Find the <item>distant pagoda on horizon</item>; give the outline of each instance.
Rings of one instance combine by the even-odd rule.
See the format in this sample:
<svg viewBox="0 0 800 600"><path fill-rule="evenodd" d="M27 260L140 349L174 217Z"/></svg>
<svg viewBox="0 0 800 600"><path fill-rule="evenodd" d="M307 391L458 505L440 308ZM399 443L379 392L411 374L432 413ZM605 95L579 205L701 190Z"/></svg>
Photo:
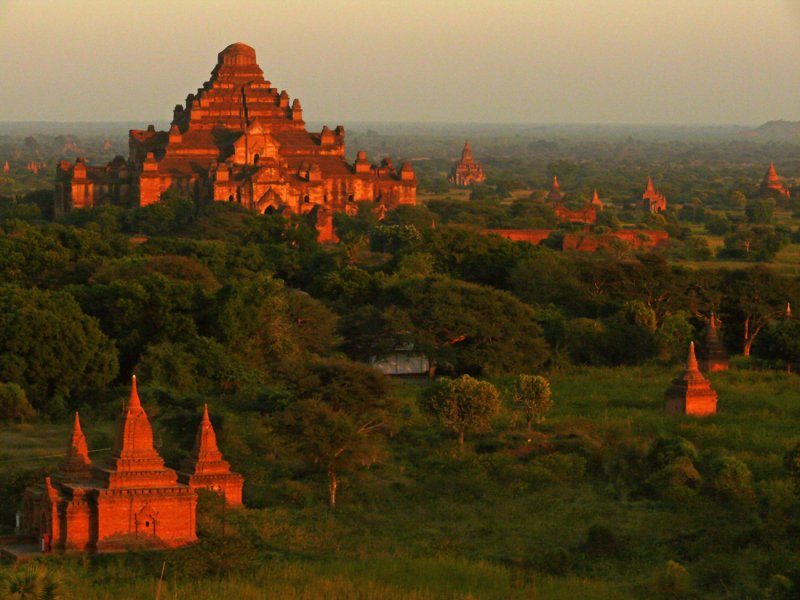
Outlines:
<svg viewBox="0 0 800 600"><path fill-rule="evenodd" d="M472 151L469 142L465 141L461 156L461 160L455 164L449 178L450 182L459 187L469 187L469 186L482 183L486 181L486 176L482 165L473 158Z"/></svg>
<svg viewBox="0 0 800 600"><path fill-rule="evenodd" d="M650 213L657 213L664 212L667 207L667 200L664 194L657 190L654 185L651 177L648 177L646 188L642 196L643 208Z"/></svg>
<svg viewBox="0 0 800 600"><path fill-rule="evenodd" d="M784 186L774 166L774 162L771 162L769 168L765 174L760 186L760 190L763 195L775 195L787 198L791 195L789 190Z"/></svg>

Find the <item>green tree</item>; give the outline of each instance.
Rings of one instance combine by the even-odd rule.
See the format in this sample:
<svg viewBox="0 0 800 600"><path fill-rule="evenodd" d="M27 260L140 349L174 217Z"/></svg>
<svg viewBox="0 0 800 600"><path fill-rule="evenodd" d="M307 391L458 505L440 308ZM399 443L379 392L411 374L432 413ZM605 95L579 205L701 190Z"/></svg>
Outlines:
<svg viewBox="0 0 800 600"><path fill-rule="evenodd" d="M774 199L768 198L756 198L748 201L745 207L745 213L749 222L755 224L768 224L772 222L776 204Z"/></svg>
<svg viewBox="0 0 800 600"><path fill-rule="evenodd" d="M484 431L489 427L491 420L500 410L499 393L491 383L474 379L467 374L455 379L443 377L430 384L422 393L422 405L425 410L458 435L459 448L463 448L465 433Z"/></svg>
<svg viewBox="0 0 800 600"><path fill-rule="evenodd" d="M545 377L528 375L518 375L514 385L513 401L518 410L524 415L529 432L533 422L540 424L544 421L546 413L552 408L551 388L549 382Z"/></svg>
<svg viewBox="0 0 800 600"><path fill-rule="evenodd" d="M385 305L383 320L392 331L391 335L397 346L410 343L429 358L432 376L439 366L451 372L480 374L519 372L542 365L549 353L533 308L522 303L509 293L441 277L407 279L384 289L382 300Z"/></svg>
<svg viewBox="0 0 800 600"><path fill-rule="evenodd" d="M385 457L385 438L395 429L397 404L394 396L389 394L385 377L379 372L365 365L342 360L317 361L310 366L310 375L303 383L299 392L301 399L289 406L280 417L298 452L309 464L323 469L328 479L328 498L331 509L336 506L340 474L361 467L368 467Z"/></svg>
<svg viewBox="0 0 800 600"><path fill-rule="evenodd" d="M27 418L35 416L36 412L28 401L24 391L21 387L14 383L0 383L0 420L9 421L23 421Z"/></svg>
<svg viewBox="0 0 800 600"><path fill-rule="evenodd" d="M752 472L746 464L734 456L726 454L716 454L706 458L706 466L703 470L705 477L705 488L710 495L723 502L751 504L755 501Z"/></svg>
<svg viewBox="0 0 800 600"><path fill-rule="evenodd" d="M34 289L26 290L6 285L0 287L0 381L16 383L24 389L34 408L41 409L52 399L57 397L72 398L83 390L103 388L116 377L118 369L117 354L113 344L101 330L96 320L84 314L71 295L61 292L48 292Z"/></svg>

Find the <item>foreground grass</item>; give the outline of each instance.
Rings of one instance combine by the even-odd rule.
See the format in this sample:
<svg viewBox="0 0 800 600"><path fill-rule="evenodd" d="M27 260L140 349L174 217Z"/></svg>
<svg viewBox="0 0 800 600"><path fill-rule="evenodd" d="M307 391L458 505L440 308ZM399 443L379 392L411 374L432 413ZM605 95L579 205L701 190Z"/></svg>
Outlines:
<svg viewBox="0 0 800 600"><path fill-rule="evenodd" d="M333 512L324 505L324 481L313 479L275 481L273 500L265 507L228 512L228 539L208 542L219 531L219 515L211 515L200 524L204 542L186 551L94 557L51 557L46 564L63 575L70 598L152 598L162 564L166 564L162 598L460 598L652 598L661 595L656 582L669 560L685 567L694 598L765 597L773 578L791 574L800 564L789 525L798 506L782 457L800 438L800 377L780 372L734 370L711 376L719 397L719 414L704 419L665 416L663 391L681 369L651 365L632 368L575 368L551 374L554 408L545 424L532 434L520 430L506 413L497 420L495 431L468 436L466 450L459 452L453 435L434 426L415 409L416 386L404 383L396 390L408 408L405 426L391 441L392 460L342 476L339 507ZM753 474L754 500L740 505L719 500L701 491L676 501L644 494L637 476L647 476L643 459L656 436L687 438L701 454L725 452L744 462ZM0 440L14 442L5 452L20 456L54 438L59 446L66 440L68 427L30 437L18 429L0 432ZM600 545L590 532L602 532Z"/></svg>
<svg viewBox="0 0 800 600"><path fill-rule="evenodd" d="M616 585L578 578L531 577L508 568L481 561L474 562L441 558L407 559L386 558L361 560L305 561L274 561L252 572L234 574L224 577L187 580L167 571L161 584L161 598L168 600L175 598L191 598L195 600L234 598L241 600L308 600L324 598L401 600L466 599L504 600L527 599L556 600L577 598L620 599L632 598L627 591ZM58 567L50 567L67 590L65 598L79 600L104 600L108 598L124 598L128 600L153 600L159 587L159 573L133 577L125 569L124 560L118 560L87 577L85 568L79 560L62 560Z"/></svg>

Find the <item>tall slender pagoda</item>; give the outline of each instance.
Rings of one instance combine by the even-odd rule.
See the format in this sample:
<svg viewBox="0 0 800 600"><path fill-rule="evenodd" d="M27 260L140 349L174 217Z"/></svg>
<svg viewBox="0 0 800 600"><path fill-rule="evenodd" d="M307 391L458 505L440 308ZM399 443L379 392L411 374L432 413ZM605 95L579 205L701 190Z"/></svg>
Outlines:
<svg viewBox="0 0 800 600"><path fill-rule="evenodd" d="M208 413L208 405L205 405L202 420L196 435L193 456L182 464L181 479L187 483L192 490L201 489L206 489L214 491L224 496L227 506L236 507L242 505L242 498L243 476L238 473L231 472L229 463L225 461L217 445L216 435Z"/></svg>

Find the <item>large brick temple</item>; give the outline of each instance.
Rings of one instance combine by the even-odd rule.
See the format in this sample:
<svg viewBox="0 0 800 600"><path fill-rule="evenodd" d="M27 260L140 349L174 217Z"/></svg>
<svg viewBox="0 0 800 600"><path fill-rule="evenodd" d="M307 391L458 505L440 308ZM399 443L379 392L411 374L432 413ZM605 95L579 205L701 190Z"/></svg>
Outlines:
<svg viewBox="0 0 800 600"><path fill-rule="evenodd" d="M361 151L352 165L345 160L344 128L340 126L315 133L307 132L300 101L271 86L258 65L254 48L237 42L222 50L209 80L194 94L188 94L184 105L175 106L169 131L156 131L155 126L129 132L129 159L119 156L105 166L89 166L81 157L73 164L62 160L56 168L55 210L57 215L75 209L111 203L145 206L159 201L166 190L174 189L191 196L198 203L214 201L236 202L259 212L282 210L309 217L319 230L321 241L335 240L330 217L335 212L357 212L358 203L372 202L377 213L416 201L416 177L409 162L397 170L388 158L373 166Z"/></svg>
<svg viewBox="0 0 800 600"><path fill-rule="evenodd" d="M232 472L219 451L206 407L197 435L193 457L184 464L185 472L179 473L167 467L153 444L153 431L139 398L134 377L129 401L121 414L111 460L104 464L93 465L77 412L66 456L59 468L41 483L28 488L24 495L19 533L37 536L44 549L75 551L92 550L103 551L123 549L134 546L175 547L196 541L197 488L209 489L223 495L228 506L241 506L242 476Z"/></svg>

